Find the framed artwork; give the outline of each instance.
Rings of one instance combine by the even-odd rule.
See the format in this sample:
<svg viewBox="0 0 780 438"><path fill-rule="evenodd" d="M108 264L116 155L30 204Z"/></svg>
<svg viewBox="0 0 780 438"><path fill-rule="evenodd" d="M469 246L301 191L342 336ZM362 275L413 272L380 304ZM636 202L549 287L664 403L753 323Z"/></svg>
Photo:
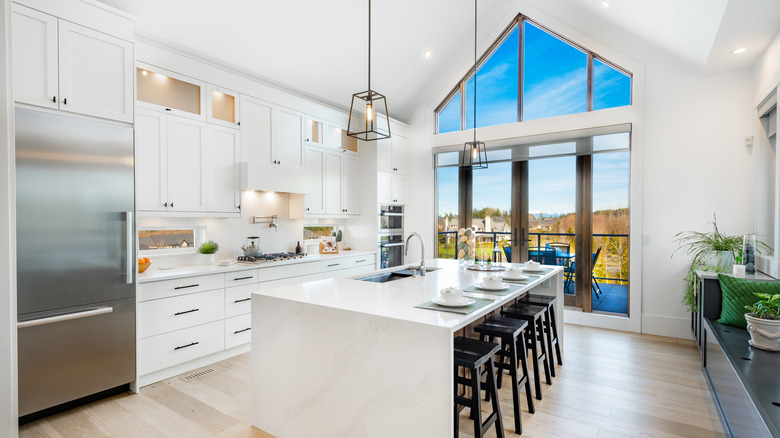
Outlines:
<svg viewBox="0 0 780 438"><path fill-rule="evenodd" d="M338 254L338 247L336 242L336 238L333 236L329 236L327 237L322 237L320 241L319 248L319 254Z"/></svg>

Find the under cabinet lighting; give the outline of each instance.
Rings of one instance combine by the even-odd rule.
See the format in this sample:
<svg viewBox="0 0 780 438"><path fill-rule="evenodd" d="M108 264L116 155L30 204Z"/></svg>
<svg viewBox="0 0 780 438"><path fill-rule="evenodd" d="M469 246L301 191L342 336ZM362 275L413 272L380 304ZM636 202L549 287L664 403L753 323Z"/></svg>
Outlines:
<svg viewBox="0 0 780 438"><path fill-rule="evenodd" d="M739 54L743 53L747 51L747 48L745 47L740 47L730 52L733 54Z"/></svg>
<svg viewBox="0 0 780 438"><path fill-rule="evenodd" d="M148 71L144 70L142 70L142 75L144 76L148 76Z"/></svg>
<svg viewBox="0 0 780 438"><path fill-rule="evenodd" d="M609 8L611 6L609 2L605 0L601 2L602 6L606 8Z"/></svg>

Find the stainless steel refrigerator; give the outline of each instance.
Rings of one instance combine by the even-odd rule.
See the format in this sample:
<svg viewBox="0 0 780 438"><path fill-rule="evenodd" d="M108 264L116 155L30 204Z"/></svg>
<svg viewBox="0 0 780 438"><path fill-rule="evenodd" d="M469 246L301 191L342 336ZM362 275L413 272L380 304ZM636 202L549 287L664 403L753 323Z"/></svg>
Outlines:
<svg viewBox="0 0 780 438"><path fill-rule="evenodd" d="M16 108L17 253L19 417L38 415L63 408L70 402L125 388L135 379L135 299L134 174L133 131L130 127L69 116Z"/></svg>

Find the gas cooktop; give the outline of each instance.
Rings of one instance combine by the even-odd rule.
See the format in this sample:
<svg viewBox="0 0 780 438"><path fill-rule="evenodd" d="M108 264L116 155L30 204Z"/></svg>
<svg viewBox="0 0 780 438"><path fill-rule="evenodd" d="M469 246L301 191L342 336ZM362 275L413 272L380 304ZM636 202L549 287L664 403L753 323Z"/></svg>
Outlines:
<svg viewBox="0 0 780 438"><path fill-rule="evenodd" d="M297 259L306 257L308 255L304 253L280 252L282 253L273 253L265 254L259 257L241 256L237 257L237 261L241 263L260 263L270 261L285 261Z"/></svg>

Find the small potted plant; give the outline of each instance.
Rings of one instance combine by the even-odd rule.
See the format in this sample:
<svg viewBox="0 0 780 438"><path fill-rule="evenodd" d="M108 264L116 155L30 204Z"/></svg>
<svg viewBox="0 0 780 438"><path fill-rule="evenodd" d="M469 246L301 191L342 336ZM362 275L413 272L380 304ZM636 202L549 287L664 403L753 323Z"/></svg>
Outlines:
<svg viewBox="0 0 780 438"><path fill-rule="evenodd" d="M752 305L744 307L749 311L745 315L747 323L747 329L751 336L750 345L761 349L773 351L780 351L780 345L778 341L780 338L780 294L754 293L761 299Z"/></svg>
<svg viewBox="0 0 780 438"><path fill-rule="evenodd" d="M210 240L201 244L198 249L198 253L201 254L200 260L202 265L209 265L214 263L215 258L215 254L219 249L219 245L214 240Z"/></svg>

